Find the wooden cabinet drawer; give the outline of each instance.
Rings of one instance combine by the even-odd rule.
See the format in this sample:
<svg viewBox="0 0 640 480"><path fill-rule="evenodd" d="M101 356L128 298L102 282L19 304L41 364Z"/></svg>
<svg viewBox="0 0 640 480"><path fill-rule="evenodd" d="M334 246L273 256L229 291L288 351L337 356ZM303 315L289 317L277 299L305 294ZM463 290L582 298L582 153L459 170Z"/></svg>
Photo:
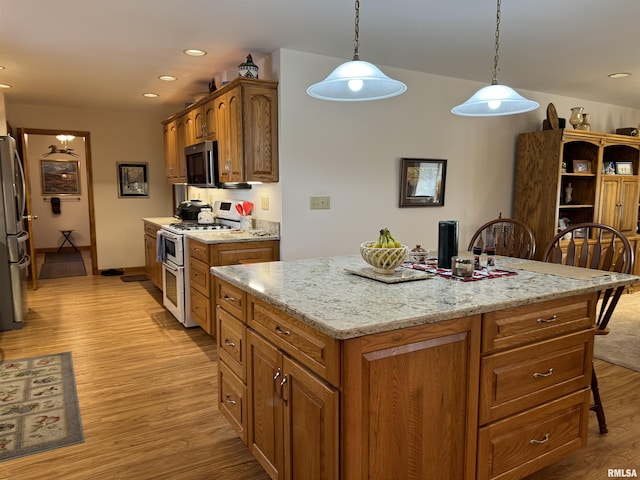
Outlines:
<svg viewBox="0 0 640 480"><path fill-rule="evenodd" d="M330 383L335 386L340 386L340 348L339 341L322 334L308 325L253 297L248 296L247 325L257 331L274 344Z"/></svg>
<svg viewBox="0 0 640 480"><path fill-rule="evenodd" d="M210 299L194 288L190 288L189 292L191 305L191 317L211 336L214 332L211 317Z"/></svg>
<svg viewBox="0 0 640 480"><path fill-rule="evenodd" d="M228 249L220 246L218 254L219 258L219 265L228 265L250 263L257 263L270 261L278 259L278 253L273 251L275 250L273 245L265 245L266 242L247 242L244 244L236 244L233 249ZM268 242L271 244L275 242Z"/></svg>
<svg viewBox="0 0 640 480"><path fill-rule="evenodd" d="M522 345L545 339L588 328L594 324L595 305L595 294L588 294L564 299L560 299L491 312L483 315L482 332L482 352L484 353Z"/></svg>
<svg viewBox="0 0 640 480"><path fill-rule="evenodd" d="M193 257L190 257L189 262L189 285L195 288L208 298L210 295L211 274L209 272L209 265Z"/></svg>
<svg viewBox="0 0 640 480"><path fill-rule="evenodd" d="M144 229L145 235L149 235L155 237L160 227L154 224L148 222L144 222Z"/></svg>
<svg viewBox="0 0 640 480"><path fill-rule="evenodd" d="M586 445L588 426L590 391L586 388L517 415L494 423L479 430L478 443L478 466L477 479L482 480L518 480L548 465L556 462L569 453Z"/></svg>
<svg viewBox="0 0 640 480"><path fill-rule="evenodd" d="M202 261L207 264L211 263L210 262L209 247L207 244L199 242L193 239L189 239L188 244L189 256L196 258Z"/></svg>
<svg viewBox="0 0 640 480"><path fill-rule="evenodd" d="M234 374L223 361L218 362L219 367L218 374L218 383L219 387L218 400L219 411L225 416L236 431L246 446L247 442L247 389L243 382L239 379Z"/></svg>
<svg viewBox="0 0 640 480"><path fill-rule="evenodd" d="M218 353L220 360L225 362L227 365L241 380L246 381L246 328L244 324L222 309L218 309L217 316L217 333Z"/></svg>
<svg viewBox="0 0 640 480"><path fill-rule="evenodd" d="M222 280L215 278L215 300L218 307L228 312L241 321L246 322L246 308L247 294L240 289Z"/></svg>
<svg viewBox="0 0 640 480"><path fill-rule="evenodd" d="M590 385L591 378L594 329L581 332L495 354L482 358L481 363L480 403L479 421L481 425L524 410Z"/></svg>

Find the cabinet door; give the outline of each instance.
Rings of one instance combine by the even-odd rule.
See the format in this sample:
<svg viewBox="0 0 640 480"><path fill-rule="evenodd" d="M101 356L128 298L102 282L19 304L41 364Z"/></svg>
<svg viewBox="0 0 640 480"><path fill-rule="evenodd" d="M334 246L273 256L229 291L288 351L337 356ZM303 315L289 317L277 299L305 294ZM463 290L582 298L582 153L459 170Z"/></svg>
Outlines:
<svg viewBox="0 0 640 480"><path fill-rule="evenodd" d="M269 344L255 333L248 331L247 380L249 418L248 423L248 445L251 452L272 479L282 479L283 471L282 467L283 457L283 412L281 395L282 389L281 383L284 378L282 367L282 356L278 349Z"/></svg>
<svg viewBox="0 0 640 480"><path fill-rule="evenodd" d="M215 114L216 110L215 106L216 104L215 100L211 100L206 103L202 106L204 124L203 125L203 130L204 138L208 140L215 140L217 136L216 133L216 129Z"/></svg>
<svg viewBox="0 0 640 480"><path fill-rule="evenodd" d="M184 149L187 144L187 124L186 126L187 117L184 115L176 119L176 149L174 170L173 177L176 181L183 182L186 180L185 159L185 151Z"/></svg>
<svg viewBox="0 0 640 480"><path fill-rule="evenodd" d="M603 176L601 183L600 208L600 213L598 222L617 228L618 222L618 214L619 204L618 206L619 184L618 179L612 176Z"/></svg>
<svg viewBox="0 0 640 480"><path fill-rule="evenodd" d="M163 139L166 177L170 180L175 177L176 169L177 137L176 120L169 123L163 126Z"/></svg>
<svg viewBox="0 0 640 480"><path fill-rule="evenodd" d="M214 100L215 116L215 122L217 131L218 151L218 160L220 176L220 180L223 182L229 181L229 175L225 167L230 164L229 126L228 100L228 94L224 94Z"/></svg>
<svg viewBox="0 0 640 480"><path fill-rule="evenodd" d="M283 367L285 383L282 390L282 400L284 408L284 480L304 479L309 480L339 480L339 392L287 357L283 357Z"/></svg>
<svg viewBox="0 0 640 480"><path fill-rule="evenodd" d="M229 116L228 125L229 156L228 163L225 163L225 171L227 174L230 182L240 182L245 180L244 173L244 154L243 137L244 139L243 123L242 87L236 87L227 93L228 113Z"/></svg>
<svg viewBox="0 0 640 480"><path fill-rule="evenodd" d="M244 173L246 181L278 182L278 138L277 89L263 86L247 85L243 93L243 105L245 118L244 129Z"/></svg>
<svg viewBox="0 0 640 480"><path fill-rule="evenodd" d="M194 139L196 143L202 140L205 136L205 124L204 111L203 107L199 107L191 111L190 116L193 120L194 135Z"/></svg>
<svg viewBox="0 0 640 480"><path fill-rule="evenodd" d="M620 179L620 192L619 197L620 205L619 230L624 233L633 234L637 229L637 223L638 219L637 215L638 197L638 177L624 177Z"/></svg>
<svg viewBox="0 0 640 480"><path fill-rule="evenodd" d="M192 145L197 143L196 124L195 115L196 110L192 110L185 114L184 118L185 126L185 146Z"/></svg>
<svg viewBox="0 0 640 480"><path fill-rule="evenodd" d="M344 372L341 424L345 430L340 434L345 440L341 447L342 479L376 478L381 479L475 480L476 441L478 404L478 373L480 342L480 317L476 316L367 336L345 341L342 364L348 366ZM350 437L358 440L350 443Z"/></svg>

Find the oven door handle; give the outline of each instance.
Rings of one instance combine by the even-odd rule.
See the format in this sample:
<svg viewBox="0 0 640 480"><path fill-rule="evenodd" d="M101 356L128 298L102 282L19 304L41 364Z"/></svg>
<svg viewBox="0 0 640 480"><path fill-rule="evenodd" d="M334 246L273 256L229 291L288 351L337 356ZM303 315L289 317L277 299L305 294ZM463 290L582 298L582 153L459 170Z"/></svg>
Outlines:
<svg viewBox="0 0 640 480"><path fill-rule="evenodd" d="M169 263L165 262L163 262L163 266L170 270L174 272L179 272L180 270L180 268L173 265Z"/></svg>

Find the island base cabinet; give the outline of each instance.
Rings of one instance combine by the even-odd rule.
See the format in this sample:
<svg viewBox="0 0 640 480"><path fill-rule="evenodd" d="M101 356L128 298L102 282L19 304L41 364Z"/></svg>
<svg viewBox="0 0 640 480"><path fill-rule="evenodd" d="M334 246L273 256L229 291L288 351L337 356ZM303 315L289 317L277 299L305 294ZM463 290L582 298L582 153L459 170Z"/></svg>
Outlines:
<svg viewBox="0 0 640 480"><path fill-rule="evenodd" d="M252 331L247 330L248 356L247 363L249 414L248 437L249 449L273 480L339 480L339 395L338 391Z"/></svg>
<svg viewBox="0 0 640 480"><path fill-rule="evenodd" d="M525 412L494 423L479 429L478 464L478 480L519 480L561 459L568 454L586 445L587 439L590 390L586 388Z"/></svg>
<svg viewBox="0 0 640 480"><path fill-rule="evenodd" d="M366 336L345 341L344 349L345 381L343 385L342 474L342 479L357 480L438 480L475 479L480 333L480 317L476 316Z"/></svg>

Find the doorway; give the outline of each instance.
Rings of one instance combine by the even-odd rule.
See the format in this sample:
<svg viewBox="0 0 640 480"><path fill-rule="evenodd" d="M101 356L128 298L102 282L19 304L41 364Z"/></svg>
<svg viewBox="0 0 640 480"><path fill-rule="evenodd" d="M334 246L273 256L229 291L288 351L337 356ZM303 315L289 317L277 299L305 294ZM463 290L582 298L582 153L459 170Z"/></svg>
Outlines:
<svg viewBox="0 0 640 480"><path fill-rule="evenodd" d="M54 130L22 128L17 130L27 183L27 211L25 217L30 238L29 242L32 259L31 275L34 289L38 286L38 271L42 264L44 253L58 251L64 240L64 231L72 231L71 238L75 245L83 254L88 271L92 274L98 274L97 266L90 133L82 131Z"/></svg>

